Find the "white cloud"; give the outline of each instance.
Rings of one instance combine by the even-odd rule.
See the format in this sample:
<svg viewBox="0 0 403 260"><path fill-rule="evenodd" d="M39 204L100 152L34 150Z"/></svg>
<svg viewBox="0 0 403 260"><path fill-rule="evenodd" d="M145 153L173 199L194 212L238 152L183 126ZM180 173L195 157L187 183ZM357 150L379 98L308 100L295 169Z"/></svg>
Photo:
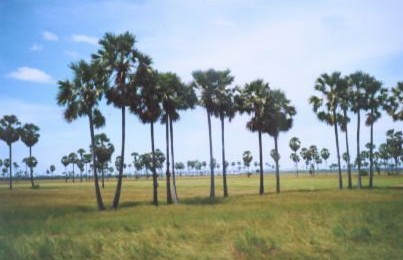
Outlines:
<svg viewBox="0 0 403 260"><path fill-rule="evenodd" d="M39 51L43 50L43 46L39 45L35 43L29 48L31 51Z"/></svg>
<svg viewBox="0 0 403 260"><path fill-rule="evenodd" d="M59 39L59 37L55 34L51 32L47 31L44 31L42 35L44 39L44 40L51 41L58 41Z"/></svg>
<svg viewBox="0 0 403 260"><path fill-rule="evenodd" d="M39 83L52 83L53 81L51 76L44 72L38 69L29 67L20 67L16 70L11 72L6 75L8 77L16 79L25 81L29 81Z"/></svg>
<svg viewBox="0 0 403 260"><path fill-rule="evenodd" d="M92 37L87 35L80 34L78 35L72 35L72 40L75 42L82 43L86 43L94 45L97 45L98 43L98 39L96 37Z"/></svg>

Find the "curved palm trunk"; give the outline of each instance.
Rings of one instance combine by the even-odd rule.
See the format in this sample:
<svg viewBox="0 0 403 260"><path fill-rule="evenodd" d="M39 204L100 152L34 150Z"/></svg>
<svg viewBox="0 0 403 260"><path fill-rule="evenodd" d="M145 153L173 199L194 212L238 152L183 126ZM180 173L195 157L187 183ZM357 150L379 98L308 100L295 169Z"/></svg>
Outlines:
<svg viewBox="0 0 403 260"><path fill-rule="evenodd" d="M214 177L214 173L213 154L212 142L211 123L211 117L209 111L207 111L208 125L209 135L209 139L210 157L210 168L211 174L210 193L210 198L215 198L215 190Z"/></svg>
<svg viewBox="0 0 403 260"><path fill-rule="evenodd" d="M152 162L153 186L153 204L156 206L158 206L158 190L157 192L158 186L157 175L156 170L155 159L155 155L154 136L154 124L155 123L151 122L151 136L152 154Z"/></svg>
<svg viewBox="0 0 403 260"><path fill-rule="evenodd" d="M92 152L93 168L93 173L94 177L95 191L98 209L100 211L106 210L105 209L102 197L100 190L98 181L98 177L96 169L96 159L94 151L93 152L93 148L91 154ZM90 134L91 136L91 145L94 149L95 145L95 138L93 122L91 113L90 115L89 113Z"/></svg>
<svg viewBox="0 0 403 260"><path fill-rule="evenodd" d="M372 188L373 186L373 120L371 121L370 130L370 166L369 183L369 187ZM371 109L371 115L373 119L373 109Z"/></svg>
<svg viewBox="0 0 403 260"><path fill-rule="evenodd" d="M279 193L280 193L280 183L279 168L278 157L277 157L275 161L276 167L276 192ZM278 156L278 138L279 137L275 136L274 139L276 155Z"/></svg>
<svg viewBox="0 0 403 260"><path fill-rule="evenodd" d="M259 129L258 133L259 143L259 155L260 173L260 185L259 194L262 195L264 194L264 184L263 167L263 162L262 145L262 133Z"/></svg>
<svg viewBox="0 0 403 260"><path fill-rule="evenodd" d="M350 156L349 149L348 132L348 127L346 122L345 135L346 148L347 158L347 162L348 180L348 188L351 189L352 189L352 180L351 167ZM344 116L346 119L347 114L346 110L344 110Z"/></svg>
<svg viewBox="0 0 403 260"><path fill-rule="evenodd" d="M173 189L173 200L176 205L178 203L178 199L176 187L176 183L175 168L174 153L174 149L173 142L174 144L173 135L173 123L171 118L169 119L170 129L170 134L171 144L170 142L171 148L171 153L172 171Z"/></svg>
<svg viewBox="0 0 403 260"><path fill-rule="evenodd" d="M115 209L117 209L119 205L119 203L121 192L122 183L123 173L124 160L125 142L125 108L123 105L122 110L122 139L121 158L119 172L117 185L113 202L112 207Z"/></svg>
<svg viewBox="0 0 403 260"><path fill-rule="evenodd" d="M339 143L338 132L337 123L335 119L334 126L335 135L336 143L337 157L338 165L338 169L339 185L339 189L342 189L343 187L342 180L341 167L340 158ZM333 112L333 116L336 120L336 114L334 109Z"/></svg>
<svg viewBox="0 0 403 260"><path fill-rule="evenodd" d="M169 115L167 115L166 121L165 126L166 124L166 179L167 197L167 204L172 204L172 197L170 179L171 175L170 170L170 162L169 149L170 145L169 138Z"/></svg>
<svg viewBox="0 0 403 260"><path fill-rule="evenodd" d="M360 110L358 110L357 115L357 134L356 138L357 142L357 163L358 175L358 179L357 188L360 189L362 185L361 182L361 166L360 149Z"/></svg>
<svg viewBox="0 0 403 260"><path fill-rule="evenodd" d="M33 170L31 166L29 167L30 169L30 175L31 187L34 188L35 184L34 186L33 171ZM29 150L29 158L31 159L29 159L31 162L32 158L32 148L30 145Z"/></svg>
<svg viewBox="0 0 403 260"><path fill-rule="evenodd" d="M12 190L12 146L10 143L9 148L9 157L10 161L9 172L9 189Z"/></svg>
<svg viewBox="0 0 403 260"><path fill-rule="evenodd" d="M221 121L222 140L222 158L223 176L223 185L224 197L228 197L227 179L226 172L225 152L225 139L224 122L224 117L220 117Z"/></svg>

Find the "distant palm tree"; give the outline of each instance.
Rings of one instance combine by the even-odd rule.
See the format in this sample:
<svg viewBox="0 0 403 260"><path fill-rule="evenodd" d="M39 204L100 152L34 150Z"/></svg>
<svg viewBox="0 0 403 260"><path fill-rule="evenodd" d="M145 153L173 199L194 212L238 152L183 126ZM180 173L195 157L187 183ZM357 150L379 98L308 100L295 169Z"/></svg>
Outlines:
<svg viewBox="0 0 403 260"><path fill-rule="evenodd" d="M55 173L56 167L54 165L50 165L50 169L49 167L52 177L53 177L54 171Z"/></svg>
<svg viewBox="0 0 403 260"><path fill-rule="evenodd" d="M276 192L279 194L280 190L279 161L280 157L278 150L278 139L280 132L288 131L292 127L293 119L296 113L295 107L290 104L290 100L288 100L283 92L279 90L269 90L269 97L270 101L265 105L263 113L263 132L267 133L273 137L275 147L274 152L272 157L275 161L276 165Z"/></svg>
<svg viewBox="0 0 403 260"><path fill-rule="evenodd" d="M68 156L69 160L72 165L73 169L72 176L73 184L75 181L75 165L77 164L78 160L77 154L73 152L71 152Z"/></svg>
<svg viewBox="0 0 403 260"><path fill-rule="evenodd" d="M337 159L338 163L339 189L342 189L343 185L342 180L340 159L340 155L338 131L338 119L342 116L336 112L339 106L339 100L338 93L340 93L342 89L347 87L344 80L341 77L341 72L335 72L330 75L328 74L322 74L316 81L315 90L319 91L322 95L320 97L312 96L309 100L313 107L313 111L317 114L318 119L334 127L336 143Z"/></svg>
<svg viewBox="0 0 403 260"><path fill-rule="evenodd" d="M59 90L57 96L57 101L58 105L67 107L64 113L64 118L69 122L71 122L82 116L87 116L89 121L90 134L91 138L91 146L95 147L95 137L94 128L99 128L105 124L105 120L98 108L98 102L100 101L107 86L107 79L102 68L95 62L89 64L82 60L77 63L73 63L70 67L73 71L74 77L73 81L59 81ZM92 151L94 181L95 187L95 192L98 209L101 211L105 209L99 187L98 181L98 177L96 169L96 160L95 155Z"/></svg>
<svg viewBox="0 0 403 260"><path fill-rule="evenodd" d="M292 137L289 142L289 146L293 152L290 156L290 157L295 164L296 166L297 174L297 178L298 176L298 163L300 160L299 156L298 156L297 152L299 149L301 145L301 141L296 137Z"/></svg>
<svg viewBox="0 0 403 260"><path fill-rule="evenodd" d="M330 156L330 153L328 149L326 148L322 148L320 152L321 159L322 158L325 162L326 166L326 170L328 168L327 165L327 160Z"/></svg>
<svg viewBox="0 0 403 260"><path fill-rule="evenodd" d="M113 83L106 93L107 100L108 104L112 103L113 105L121 110L121 121L122 119L121 136L122 140L120 157L121 157L117 184L114 198L112 204L112 208L117 209L119 204L122 186L124 160L125 142L125 129L126 107L131 106L137 103L138 97L136 73L137 66L142 55L135 48L135 36L126 31L125 33L117 35L110 33L106 33L99 43L101 46L97 53L92 55L93 59L100 62L107 72Z"/></svg>
<svg viewBox="0 0 403 260"><path fill-rule="evenodd" d="M20 130L20 136L21 140L29 149L29 156L31 162L32 158L32 146L34 146L38 141L40 136L38 132L39 131L39 127L33 124L24 124L24 125ZM35 187L33 177L33 171L32 167L30 167L30 171L31 187L33 188Z"/></svg>
<svg viewBox="0 0 403 260"><path fill-rule="evenodd" d="M82 175L84 168L85 161L84 160L84 155L86 152L83 148L79 148L81 149L78 149L77 154L78 154L80 158L78 160L78 164L80 171L80 182L82 182Z"/></svg>
<svg viewBox="0 0 403 260"><path fill-rule="evenodd" d="M13 164L12 157L12 144L18 141L20 137L19 133L19 129L20 123L15 115L5 115L0 121L0 139L2 140L8 145L9 149L9 188L11 191L12 187L12 162Z"/></svg>
<svg viewBox="0 0 403 260"><path fill-rule="evenodd" d="M201 105L206 109L207 115L209 136L210 158L210 171L211 175L210 180L210 198L215 198L214 170L213 155L212 137L211 130L211 117L216 109L216 104L217 96L219 89L224 87L228 85L233 81L233 77L230 76L230 70L221 71L217 71L213 69L210 69L206 71L194 71L192 74L194 81L193 83L196 88L200 90L201 94L199 101Z"/></svg>
<svg viewBox="0 0 403 260"><path fill-rule="evenodd" d="M64 156L61 158L61 162L65 168L65 178L66 184L68 179L67 167L70 163L69 157L68 156Z"/></svg>
<svg viewBox="0 0 403 260"><path fill-rule="evenodd" d="M104 169L108 161L110 161L113 153L114 151L114 147L112 143L111 145L109 138L103 133L95 135L95 149L94 149L96 156L98 160L97 160L99 164L98 166L101 170L102 174L101 176L102 188L104 188Z"/></svg>
<svg viewBox="0 0 403 260"><path fill-rule="evenodd" d="M235 98L236 105L238 110L242 113L253 114L252 118L247 123L246 127L253 132L258 132L259 146L259 153L260 179L259 194L262 195L264 194L263 162L262 143L263 122L264 116L264 107L268 104L269 100L269 93L270 91L269 84L264 82L263 80L255 80L250 83L245 85L244 89L237 89L238 93Z"/></svg>
<svg viewBox="0 0 403 260"><path fill-rule="evenodd" d="M394 121L403 121L403 81L397 83L397 85L393 88L392 88L390 93L387 97L386 102L384 102L383 107L391 117L392 117Z"/></svg>
<svg viewBox="0 0 403 260"><path fill-rule="evenodd" d="M246 151L244 151L242 157L244 164L244 166L248 168L248 174L249 172L249 168L251 163L253 159L252 153L248 150ZM250 176L249 174L248 177Z"/></svg>

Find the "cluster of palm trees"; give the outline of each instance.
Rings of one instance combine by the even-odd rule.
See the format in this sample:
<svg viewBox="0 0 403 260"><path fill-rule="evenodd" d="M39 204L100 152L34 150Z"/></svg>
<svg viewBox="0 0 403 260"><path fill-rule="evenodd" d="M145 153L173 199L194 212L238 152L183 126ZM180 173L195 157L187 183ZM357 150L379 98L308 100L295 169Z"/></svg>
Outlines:
<svg viewBox="0 0 403 260"><path fill-rule="evenodd" d="M352 184L350 155L348 139L348 124L350 120L349 113L351 112L355 114L357 119L356 138L356 162L358 173L361 172L361 155L360 144L361 122L361 113L365 111L365 124L370 127L369 156L369 187L373 188L373 173L374 159L373 128L374 124L381 116L381 109L385 110L395 121L399 121L403 120L403 83L399 82L396 87L389 92L387 88L382 87L382 83L369 74L359 71L343 77L340 72L334 72L331 74L322 74L316 81L315 90L321 94L318 96L312 96L309 100L313 107L313 111L317 114L318 119L334 127L338 165L339 183L339 189L343 188L340 160L339 137L339 127L345 134L347 167L348 179L348 188L352 189ZM362 187L361 173L358 175L358 188Z"/></svg>
<svg viewBox="0 0 403 260"><path fill-rule="evenodd" d="M12 144L20 140L29 148L29 156L23 160L30 169L30 175L31 187L35 188L34 180L33 175L33 168L35 168L38 162L36 158L32 154L32 148L39 140L40 135L39 132L39 127L30 123L24 124L23 127L18 119L15 115L5 115L0 121L0 140L4 141L7 145L9 149L9 158L4 161L4 165L9 167L9 189L12 189L12 167L13 163L12 156Z"/></svg>

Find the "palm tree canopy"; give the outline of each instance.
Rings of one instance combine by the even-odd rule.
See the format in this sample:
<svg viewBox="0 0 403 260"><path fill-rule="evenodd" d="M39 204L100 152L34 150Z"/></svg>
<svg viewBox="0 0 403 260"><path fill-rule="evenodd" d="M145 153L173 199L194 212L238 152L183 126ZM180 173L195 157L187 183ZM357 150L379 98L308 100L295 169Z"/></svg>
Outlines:
<svg viewBox="0 0 403 260"><path fill-rule="evenodd" d="M98 160L101 164L103 164L108 161L110 161L113 153L115 149L113 145L114 144L111 144L108 137L103 133L95 135L95 142L96 146L95 150L94 150Z"/></svg>
<svg viewBox="0 0 403 260"><path fill-rule="evenodd" d="M320 152L321 157L325 160L327 160L329 158L330 154L329 150L326 148L322 148Z"/></svg>
<svg viewBox="0 0 403 260"><path fill-rule="evenodd" d="M13 143L19 140L20 136L19 134L20 130L19 129L20 123L15 115L5 115L0 121L0 139L7 143L9 146Z"/></svg>
<svg viewBox="0 0 403 260"><path fill-rule="evenodd" d="M291 138L289 142L289 146L294 153L299 149L301 145L301 141L298 139L300 138L294 137L292 138Z"/></svg>
<svg viewBox="0 0 403 260"><path fill-rule="evenodd" d="M68 156L64 156L61 158L61 162L65 167L69 165L70 163L69 157Z"/></svg>
<svg viewBox="0 0 403 260"><path fill-rule="evenodd" d="M386 98L386 102L384 104L384 108L393 119L395 121L402 121L403 119L403 80L402 82L398 82L396 87L392 88L390 95Z"/></svg>
<svg viewBox="0 0 403 260"><path fill-rule="evenodd" d="M39 127L33 124L24 124L24 125L20 130L19 132L21 140L27 147L31 147L35 145L38 142L40 135L38 132L39 131Z"/></svg>

